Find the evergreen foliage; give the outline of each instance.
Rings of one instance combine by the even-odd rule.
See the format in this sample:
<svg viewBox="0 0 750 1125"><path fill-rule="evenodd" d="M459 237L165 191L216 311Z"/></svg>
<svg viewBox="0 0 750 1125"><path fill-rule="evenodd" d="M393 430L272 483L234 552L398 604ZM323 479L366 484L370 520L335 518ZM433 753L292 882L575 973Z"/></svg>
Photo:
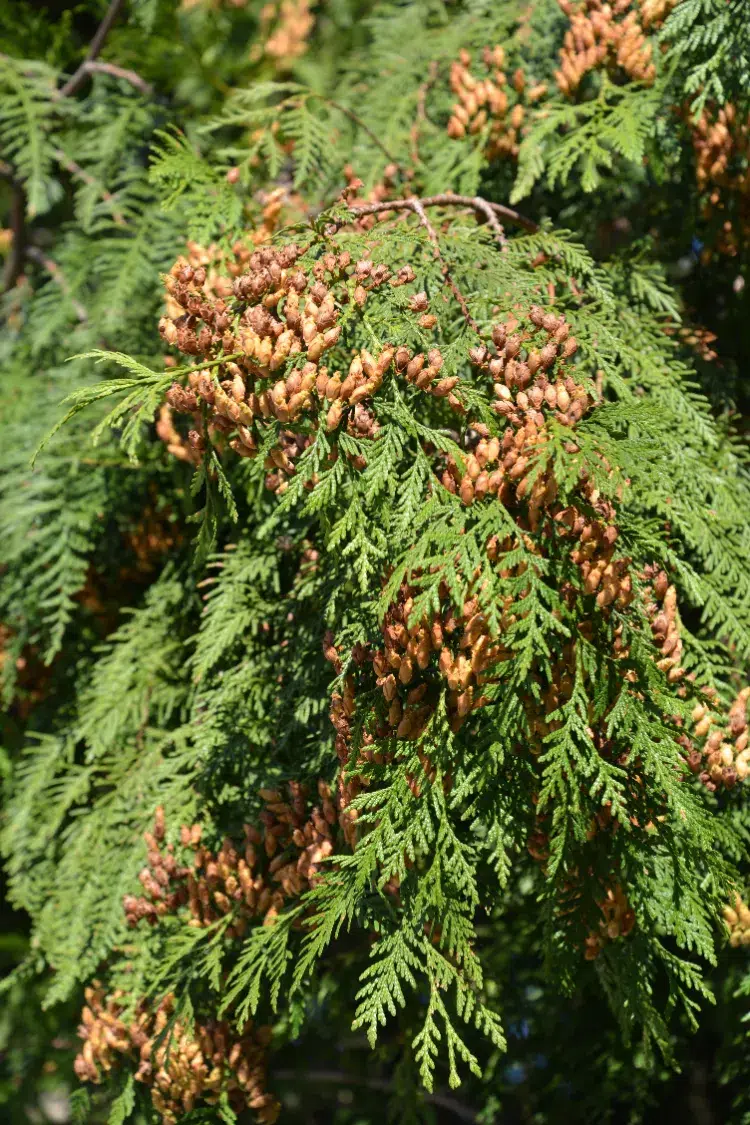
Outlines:
<svg viewBox="0 0 750 1125"><path fill-rule="evenodd" d="M750 485L742 372L748 349L745 285L750 227L750 60L748 0L537 0L432 2L171 0L87 4L41 15L19 1L0 16L0 176L4 263L0 517L0 671L4 701L2 854L12 915L0 1030L0 1101L14 1123L45 1111L44 1087L64 1091L73 1122L226 1122L649 1121L668 1104L692 1106L708 1073L719 1121L750 1121L746 1076L750 727Z"/></svg>

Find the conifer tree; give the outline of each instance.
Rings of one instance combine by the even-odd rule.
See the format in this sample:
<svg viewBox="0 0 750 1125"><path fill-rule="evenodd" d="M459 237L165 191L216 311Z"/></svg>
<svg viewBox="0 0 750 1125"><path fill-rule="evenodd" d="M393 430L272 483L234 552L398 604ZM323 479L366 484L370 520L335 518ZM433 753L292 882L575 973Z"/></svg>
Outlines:
<svg viewBox="0 0 750 1125"><path fill-rule="evenodd" d="M0 15L0 168L4 251L0 601L4 798L2 840L11 925L20 930L2 992L0 1100L15 1123L57 1089L73 1121L178 1125L205 1122L648 1121L681 1104L700 1122L750 1120L746 1075L750 725L750 487L742 369L748 350L745 286L750 228L750 9L747 0L386 0L271 0L115 0L42 11L16 0Z"/></svg>

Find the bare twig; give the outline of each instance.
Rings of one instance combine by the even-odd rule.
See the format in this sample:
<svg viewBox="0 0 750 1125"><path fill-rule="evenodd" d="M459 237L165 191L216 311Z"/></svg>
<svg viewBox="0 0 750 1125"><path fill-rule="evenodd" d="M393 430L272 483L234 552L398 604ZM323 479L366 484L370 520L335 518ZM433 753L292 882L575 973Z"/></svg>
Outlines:
<svg viewBox="0 0 750 1125"><path fill-rule="evenodd" d="M54 154L59 163L68 171L82 180L90 186L98 188L101 196L104 201L112 205L112 217L119 226L127 226L127 221L121 212L114 207L115 198L112 193L102 187L98 181L60 148L55 148Z"/></svg>
<svg viewBox="0 0 750 1125"><path fill-rule="evenodd" d="M488 224L492 229L500 246L504 246L507 242L502 225L499 222L496 214L491 205L481 197L477 196L474 200L475 209L485 215Z"/></svg>
<svg viewBox="0 0 750 1125"><path fill-rule="evenodd" d="M12 238L8 258L5 264L3 275L3 291L7 292L15 285L23 270L24 255L26 240L26 196L24 188L21 182L17 180L10 167L3 162L0 166L0 176L7 180L11 189L10 224Z"/></svg>
<svg viewBox="0 0 750 1125"><path fill-rule="evenodd" d="M86 310L78 300L72 296L70 285L57 263L48 257L38 247L26 247L25 256L46 270L68 298L80 322L85 323L88 318Z"/></svg>
<svg viewBox="0 0 750 1125"><path fill-rule="evenodd" d="M286 1070L274 1070L272 1076L280 1081L295 1082L304 1081L316 1083L332 1083L345 1086L356 1086L388 1092L394 1092L394 1084L384 1079L362 1077L349 1075L344 1072L331 1070L310 1070L306 1071ZM460 1120L475 1123L477 1119L475 1112L452 1097L439 1094L424 1093L423 1097L426 1102L444 1109L451 1113Z"/></svg>
<svg viewBox="0 0 750 1125"><path fill-rule="evenodd" d="M97 58L103 46L105 39L118 16L124 0L111 0L110 6L91 42L85 59L74 73L62 87L56 93L55 100L70 96L78 90L89 73L87 65Z"/></svg>
<svg viewBox="0 0 750 1125"><path fill-rule="evenodd" d="M486 219L489 210L499 219L505 219L523 228L531 233L538 231L538 224L508 206L488 201L478 197L462 196L449 192L430 197L422 198L420 202L424 208L436 206L459 206L468 208L484 215ZM393 210L414 210L411 199L401 199L372 203L352 205L349 209L356 217Z"/></svg>
<svg viewBox="0 0 750 1125"><path fill-rule="evenodd" d="M127 81L147 97L153 93L153 87L135 71L110 63L98 61L86 61L82 65L86 73L103 73Z"/></svg>
<svg viewBox="0 0 750 1125"><path fill-rule="evenodd" d="M466 300L453 279L448 265L441 252L439 238L436 231L427 218L423 202L413 196L410 201L412 210L418 217L433 244L433 250L435 258L439 263L446 283L453 294L462 311L464 318L473 331L479 333L479 326L470 313Z"/></svg>

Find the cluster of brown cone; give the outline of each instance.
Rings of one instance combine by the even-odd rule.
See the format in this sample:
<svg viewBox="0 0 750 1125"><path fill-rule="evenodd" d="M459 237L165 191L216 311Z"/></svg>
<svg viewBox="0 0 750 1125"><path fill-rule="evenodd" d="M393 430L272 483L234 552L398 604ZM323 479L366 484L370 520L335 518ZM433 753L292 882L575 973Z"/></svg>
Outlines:
<svg viewBox="0 0 750 1125"><path fill-rule="evenodd" d="M750 687L740 690L726 715L722 716L717 694L713 688L703 688L703 699L696 703L692 711L692 734L685 732L679 738L688 766L711 792L720 787L731 788L750 774L750 754L747 706L750 699ZM652 635L661 655L655 662L673 684L684 679L694 682L694 675L687 676L682 665L683 645L681 637L676 587L670 584L666 572L653 565L646 568L645 576L652 594L644 607L651 623Z"/></svg>
<svg viewBox="0 0 750 1125"><path fill-rule="evenodd" d="M623 71L630 79L652 86L656 76L652 43L646 33L661 23L676 0L602 0L557 0L570 22L560 54L560 69L554 74L559 90L569 96L573 96L587 73L604 68Z"/></svg>
<svg viewBox="0 0 750 1125"><path fill-rule="evenodd" d="M515 315L492 328L492 348L483 345L471 349L472 362L492 375L496 398L493 409L508 421L502 438L492 437L486 426L475 422L470 429L477 439L466 457L462 476L455 459L450 457L441 481L467 505L490 493L513 512L520 527L535 533L545 519L552 520L559 536L579 540L570 555L583 574L585 592L596 595L597 604L602 608L614 604L623 609L632 601L633 591L628 558L616 556L617 531L614 506L601 496L582 467L579 486L582 504L597 512L594 519L575 505L563 506L558 500L558 485L544 452L549 435L549 418L572 429L595 403L568 365L578 348L566 319L534 305L520 320ZM570 441L568 451L575 454L577 446Z"/></svg>
<svg viewBox="0 0 750 1125"><path fill-rule="evenodd" d="M182 1116L201 1104L214 1105L224 1093L236 1110L251 1108L259 1125L273 1125L280 1113L280 1104L266 1090L266 1055L272 1029L247 1024L240 1034L226 1021L197 1022L191 1027L174 1017L174 999L170 994L154 1007L143 1000L132 1015L126 1011L126 996L116 991L109 997L96 980L86 991L79 1032L84 1044L73 1065L80 1080L97 1083L116 1066L127 1060L135 1067L135 1079L150 1088L153 1107L165 1125L176 1125Z"/></svg>
<svg viewBox="0 0 750 1125"><path fill-rule="evenodd" d="M368 405L391 369L424 392L447 400L454 409L464 409L454 392L458 377L442 377L443 356L436 346L425 354L385 342L376 356L361 348L346 361L346 370L330 369L321 360L340 341L344 312L363 309L372 292L387 283L394 289L411 283L416 275L409 264L393 271L366 258L353 262L348 252L325 254L307 269L299 267L300 247L291 244L280 248L263 246L242 257L241 270L222 280L180 258L166 280L172 315L162 317L159 329L166 342L188 355L200 358L185 385L176 381L169 390L157 424L157 433L175 456L198 464L208 443L224 434L235 454L255 458L267 424L276 420L286 427L302 421L334 431L345 421L349 434L373 439L379 427ZM310 434L284 428L266 457L268 487L282 492L295 470L294 461L310 442ZM424 293L414 293L406 305L422 329L433 329L437 323ZM192 415L193 427L184 439L176 425L173 413ZM215 355L227 357L221 364L214 362ZM367 459L354 459L362 468ZM201 370L200 357L209 365Z"/></svg>
<svg viewBox="0 0 750 1125"><path fill-rule="evenodd" d="M339 819L348 827L352 818L341 812L327 782L318 781L318 802L310 809L304 786L290 781L287 796L278 790L260 790L264 805L259 817L260 828L246 824L241 847L227 837L215 853L201 845L201 825L182 826L181 847L190 860L179 862L173 842L167 843L164 810L157 808L152 829L144 834L148 860L139 877L144 895L125 895L123 906L128 924L135 928L143 919L154 925L164 916L184 911L188 926L206 928L225 916L231 919L225 930L227 939L240 938L257 918L269 926L285 904L298 898L320 878L321 865L336 850ZM260 1125L277 1120L278 1104L264 1092L265 1068L263 1060L269 1034L263 1029L235 1034L228 1022L195 1025L194 1031L176 1023L169 1052L153 1043L166 1027L172 1004L170 996L155 1007L144 1000L134 1018L126 1021L119 995L107 997L96 983L87 992L80 1033L85 1042L76 1062L76 1072L81 1079L97 1083L122 1055L141 1061L135 1077L151 1086L154 1106L168 1125L199 1101L211 1103L223 1092L255 1111Z"/></svg>
<svg viewBox="0 0 750 1125"><path fill-rule="evenodd" d="M719 225L716 241L703 252L705 257L710 257L714 250L732 256L737 254L750 233L750 116L742 116L731 102L720 107L705 109L698 120L689 119L696 159L696 176L698 188L703 194L703 216L706 221Z"/></svg>
<svg viewBox="0 0 750 1125"><path fill-rule="evenodd" d="M259 41L251 52L251 58L266 56L274 60L279 69L284 69L307 51L315 20L311 10L310 0L272 0L263 5L259 13Z"/></svg>
<svg viewBox="0 0 750 1125"><path fill-rule="evenodd" d="M725 922L729 931L729 944L734 947L750 945L750 909L739 894L735 894L733 906L727 905L724 909L723 914Z"/></svg>
<svg viewBox="0 0 750 1125"><path fill-rule="evenodd" d="M181 846L193 854L189 865L177 862L173 843L164 844L165 830L163 810L157 809L153 830L144 834L149 860L139 877L145 893L141 896L126 895L123 904L129 926L145 919L152 923L186 905L191 926L204 927L229 914L232 918L229 930L238 935L244 933L250 920L259 917L268 925L288 900L298 897L319 878L320 864L334 851L338 811L329 787L322 779L318 783L319 803L309 809L305 788L296 782L288 782L288 798L276 790L260 790L264 805L259 817L261 828L245 824L243 845L239 848L227 837L216 854L201 845L201 826L182 827Z"/></svg>
<svg viewBox="0 0 750 1125"><path fill-rule="evenodd" d="M520 147L523 126L530 106L545 94L547 88L544 82L528 86L524 71L518 68L509 81L505 69L505 53L502 45L492 48L486 47L483 52L484 74L478 78L471 70L472 59L470 53L464 49L451 65L450 86L457 99L452 109L447 128L448 135L454 139L479 133L489 124L489 134L485 151L488 159L507 157L516 158Z"/></svg>
<svg viewBox="0 0 750 1125"><path fill-rule="evenodd" d="M458 731L470 713L489 702L482 688L496 677L497 665L510 655L499 641L491 637L488 622L476 596L470 597L459 611L452 606L447 586L442 582L440 589L441 611L432 615L429 621L415 620L411 609L418 590L404 583L395 602L391 604L382 624L383 648L373 655L373 670L388 707L387 720L397 738L415 740L420 736L436 707L441 690L446 690L446 700L451 728Z"/></svg>
<svg viewBox="0 0 750 1125"><path fill-rule="evenodd" d="M607 890L606 895L598 904L602 914L602 919L597 930L588 935L585 942L585 960L595 960L600 954L604 945L630 933L635 924L635 915L620 884L617 884Z"/></svg>

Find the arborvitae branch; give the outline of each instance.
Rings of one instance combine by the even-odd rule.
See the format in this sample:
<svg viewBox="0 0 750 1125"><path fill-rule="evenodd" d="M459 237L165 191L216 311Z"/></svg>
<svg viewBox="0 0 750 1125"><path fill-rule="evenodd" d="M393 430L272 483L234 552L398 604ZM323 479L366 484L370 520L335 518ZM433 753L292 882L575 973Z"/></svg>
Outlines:
<svg viewBox="0 0 750 1125"><path fill-rule="evenodd" d="M742 0L512 0L456 0L448 6L347 0L345 15L309 1L164 3L81 0L98 33L64 80L68 24L20 20L18 58L0 57L0 146L7 204L0 245L11 280L26 261L33 280L5 294L0 452L0 673L9 707L3 845L12 900L31 915L33 957L20 980L21 1033L34 1004L33 971L49 1005L87 991L76 1070L120 1125L150 1104L161 1122L278 1118L274 1078L318 1085L290 1125L333 1085L347 1085L361 1121L522 1117L562 1125L592 1100L634 1120L665 1085L660 1055L690 1053L681 1031L699 1020L715 980L730 1071L744 1055L736 1013L750 991L746 844L750 819L750 494L744 438L733 433L747 342L739 289L748 272L750 101L736 58ZM13 1087L10 1115L26 1114L28 1085ZM502 204L533 191L533 218ZM465 1103L430 1091L467 1082ZM22 1033L14 1073L31 1074ZM708 89L698 121L689 104Z"/></svg>

